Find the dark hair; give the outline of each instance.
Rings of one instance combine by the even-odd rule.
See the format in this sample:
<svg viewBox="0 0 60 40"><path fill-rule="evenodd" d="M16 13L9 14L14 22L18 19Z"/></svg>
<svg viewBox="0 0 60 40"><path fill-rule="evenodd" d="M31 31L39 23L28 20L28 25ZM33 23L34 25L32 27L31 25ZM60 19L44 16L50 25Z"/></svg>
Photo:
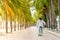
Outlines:
<svg viewBox="0 0 60 40"><path fill-rule="evenodd" d="M41 20L42 20L42 18L38 18Z"/></svg>

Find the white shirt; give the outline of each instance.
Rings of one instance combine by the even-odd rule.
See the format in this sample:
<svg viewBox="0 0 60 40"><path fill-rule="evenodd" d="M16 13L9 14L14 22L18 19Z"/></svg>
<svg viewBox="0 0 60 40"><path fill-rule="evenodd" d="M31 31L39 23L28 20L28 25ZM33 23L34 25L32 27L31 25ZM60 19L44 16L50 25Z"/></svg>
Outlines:
<svg viewBox="0 0 60 40"><path fill-rule="evenodd" d="M42 20L38 20L36 26L38 27L42 26L43 28L45 24L46 26L46 23Z"/></svg>

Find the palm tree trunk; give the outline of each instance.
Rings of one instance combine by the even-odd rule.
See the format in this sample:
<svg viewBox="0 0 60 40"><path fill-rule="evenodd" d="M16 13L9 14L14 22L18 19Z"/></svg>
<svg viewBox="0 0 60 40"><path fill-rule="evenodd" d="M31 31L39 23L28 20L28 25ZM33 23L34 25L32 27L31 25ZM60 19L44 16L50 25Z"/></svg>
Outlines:
<svg viewBox="0 0 60 40"><path fill-rule="evenodd" d="M53 3L53 0L50 0L50 4L51 14L51 26L54 30L56 20L55 16L56 17L55 15Z"/></svg>
<svg viewBox="0 0 60 40"><path fill-rule="evenodd" d="M46 14L47 21L47 25L45 25L49 27L49 13L48 12L44 13Z"/></svg>
<svg viewBox="0 0 60 40"><path fill-rule="evenodd" d="M18 31L19 29L19 19L18 20ZM19 16L17 17L19 18Z"/></svg>
<svg viewBox="0 0 60 40"><path fill-rule="evenodd" d="M26 28L26 24L25 26L26 23L24 18L24 28Z"/></svg>
<svg viewBox="0 0 60 40"><path fill-rule="evenodd" d="M12 17L10 13L10 23L11 31L12 33Z"/></svg>
<svg viewBox="0 0 60 40"><path fill-rule="evenodd" d="M29 26L29 20L27 24L28 24L28 28Z"/></svg>
<svg viewBox="0 0 60 40"><path fill-rule="evenodd" d="M18 23L18 31L19 29L19 21Z"/></svg>
<svg viewBox="0 0 60 40"><path fill-rule="evenodd" d="M19 17L18 22L18 30L20 30L20 10L18 8L18 14L19 12L18 19Z"/></svg>
<svg viewBox="0 0 60 40"><path fill-rule="evenodd" d="M16 31L16 15L15 15L14 26L14 31Z"/></svg>
<svg viewBox="0 0 60 40"><path fill-rule="evenodd" d="M46 17L47 21L47 25L45 25L49 27L49 15L48 10L46 5L44 5L44 10Z"/></svg>
<svg viewBox="0 0 60 40"><path fill-rule="evenodd" d="M52 18L51 20L52 17L51 8L51 0L49 0L49 6L50 4L49 13L49 31L51 28L52 23L51 25Z"/></svg>
<svg viewBox="0 0 60 40"><path fill-rule="evenodd" d="M7 12L4 2L4 0L1 1L1 2L5 10L6 16L6 33L8 33L8 27L7 24L8 26L7 17Z"/></svg>
<svg viewBox="0 0 60 40"><path fill-rule="evenodd" d="M8 33L8 27L7 16L7 12L6 14L6 33Z"/></svg>
<svg viewBox="0 0 60 40"><path fill-rule="evenodd" d="M60 28L60 0L58 0L58 4L59 16L59 30Z"/></svg>

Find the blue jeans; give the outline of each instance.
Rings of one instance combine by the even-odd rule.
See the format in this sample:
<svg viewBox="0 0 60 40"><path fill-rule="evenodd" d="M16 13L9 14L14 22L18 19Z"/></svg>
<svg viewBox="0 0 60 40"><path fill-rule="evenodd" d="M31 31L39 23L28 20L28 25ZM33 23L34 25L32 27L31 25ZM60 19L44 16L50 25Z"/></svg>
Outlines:
<svg viewBox="0 0 60 40"><path fill-rule="evenodd" d="M41 25L39 28L39 34L42 34L43 32L43 27Z"/></svg>

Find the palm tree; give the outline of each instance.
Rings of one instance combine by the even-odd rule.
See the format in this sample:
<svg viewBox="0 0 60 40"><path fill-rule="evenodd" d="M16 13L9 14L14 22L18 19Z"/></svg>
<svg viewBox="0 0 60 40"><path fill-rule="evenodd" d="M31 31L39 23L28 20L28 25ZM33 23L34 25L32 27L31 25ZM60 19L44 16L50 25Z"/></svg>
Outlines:
<svg viewBox="0 0 60 40"><path fill-rule="evenodd" d="M29 5L28 3L30 3L26 0L22 1L23 0L5 0L4 3L6 4L4 4L6 7L6 9L10 14L9 13L10 17L10 21L11 31L12 33L12 19L13 19L15 23L14 30L16 30L16 23L18 20L19 25L21 22L25 25L29 24L28 23L29 22L30 23L32 17L31 17ZM24 19L24 23L23 21ZM8 8L7 9L7 7L8 7ZM22 15L22 16L21 17L21 15ZM19 30L19 27L18 28ZM26 23L27 23L27 24L26 24Z"/></svg>
<svg viewBox="0 0 60 40"><path fill-rule="evenodd" d="M51 24L52 28L54 28L56 20L56 16L54 11L54 7L53 2L54 1L50 0L50 4L51 14Z"/></svg>
<svg viewBox="0 0 60 40"><path fill-rule="evenodd" d="M48 12L49 8L49 4L48 0L38 0L40 1L36 0L34 2L34 4L36 8L36 9L39 13L38 15L40 16L39 14L41 14L42 12L43 15L42 16L45 15L46 15L47 22L47 26L49 26L48 22L49 24L49 10ZM44 17L45 17L46 16L44 16Z"/></svg>
<svg viewBox="0 0 60 40"><path fill-rule="evenodd" d="M12 31L12 14L14 17L13 12L12 10L7 3L7 1L5 0L3 1L6 11L8 11L10 16L10 21L11 33ZM6 25L7 25L7 17L8 17L6 13ZM6 27L6 31L8 31L7 28L8 30L7 26Z"/></svg>
<svg viewBox="0 0 60 40"><path fill-rule="evenodd" d="M57 0L58 5L59 17L59 29L60 27L60 0Z"/></svg>
<svg viewBox="0 0 60 40"><path fill-rule="evenodd" d="M5 17L6 13L6 11L4 7L3 6L2 1L0 0L0 14L1 20L0 18L1 22L0 20L1 25L0 23L0 30L1 29L4 30L6 28L4 28L5 26L1 26L3 24L4 25L4 23L3 23L5 19L6 15ZM3 29L2 29L2 28L3 28Z"/></svg>
<svg viewBox="0 0 60 40"><path fill-rule="evenodd" d="M8 28L7 23L8 25L7 18L7 12L4 2L1 0L1 2L5 10L6 16L6 33L8 33Z"/></svg>

